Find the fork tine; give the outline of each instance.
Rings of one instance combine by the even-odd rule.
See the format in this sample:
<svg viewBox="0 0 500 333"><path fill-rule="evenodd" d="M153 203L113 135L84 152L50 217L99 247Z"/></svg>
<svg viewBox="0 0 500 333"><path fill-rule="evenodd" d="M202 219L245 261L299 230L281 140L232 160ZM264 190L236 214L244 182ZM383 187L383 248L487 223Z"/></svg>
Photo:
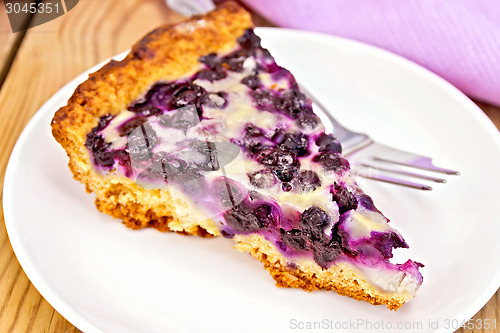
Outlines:
<svg viewBox="0 0 500 333"><path fill-rule="evenodd" d="M376 166L365 163L361 163L360 165L364 167L366 167L378 170L387 172L394 173L406 176L418 178L433 181L439 183L446 183L446 179L429 176L411 172L400 170Z"/></svg>
<svg viewBox="0 0 500 333"><path fill-rule="evenodd" d="M356 176L358 176L377 181L398 185L415 189L427 191L431 191L433 187L426 185L422 184L408 181L400 179L382 175L374 175L370 173L365 173L359 170L359 169L355 167L351 169Z"/></svg>
<svg viewBox="0 0 500 333"><path fill-rule="evenodd" d="M451 175L460 175L458 171L438 167L433 164L431 158L420 155L375 142L368 136L364 134L354 132L344 127L339 123L335 119L324 105L318 100L304 87L300 85L301 89L312 101L318 117L322 115L327 119L322 119L331 124L335 135L342 145L343 154L348 160L351 165L351 169L354 174L370 179L413 188L423 190L433 190L430 186L425 185L382 175L379 175L378 171L382 171L395 173L400 175L414 177L441 183L445 183L446 179L422 175L422 174L370 165L365 162L370 161L376 161L395 164L425 170ZM364 168L368 167L377 170L377 174L375 175L369 173L355 172L355 168Z"/></svg>
<svg viewBox="0 0 500 333"><path fill-rule="evenodd" d="M431 158L421 156L417 159L407 163L405 163L389 159L376 156L373 156L373 160L389 163L406 166L420 169L432 171L445 174L452 175L457 175L461 174L457 171L449 169L441 168L434 165Z"/></svg>

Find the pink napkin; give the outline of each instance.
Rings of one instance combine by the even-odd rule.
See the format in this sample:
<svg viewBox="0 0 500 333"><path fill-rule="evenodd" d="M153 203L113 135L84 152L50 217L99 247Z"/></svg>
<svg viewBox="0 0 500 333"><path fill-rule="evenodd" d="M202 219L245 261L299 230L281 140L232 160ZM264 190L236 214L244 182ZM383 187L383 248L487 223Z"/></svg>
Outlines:
<svg viewBox="0 0 500 333"><path fill-rule="evenodd" d="M391 51L407 58L431 70L447 80L468 95L500 106L500 0L379 0L375 1L353 0L244 0L248 5L279 26L323 32L346 37L374 45Z"/></svg>

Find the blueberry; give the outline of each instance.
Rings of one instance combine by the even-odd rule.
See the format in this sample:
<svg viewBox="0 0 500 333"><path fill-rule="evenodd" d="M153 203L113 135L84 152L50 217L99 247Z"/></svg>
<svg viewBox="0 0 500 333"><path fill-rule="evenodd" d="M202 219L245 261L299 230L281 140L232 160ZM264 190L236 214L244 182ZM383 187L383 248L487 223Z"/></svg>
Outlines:
<svg viewBox="0 0 500 333"><path fill-rule="evenodd" d="M295 156L295 155L289 152L274 149L271 153L270 153L261 159L260 163L269 167L279 167L281 168L294 166L298 166L298 161Z"/></svg>
<svg viewBox="0 0 500 333"><path fill-rule="evenodd" d="M278 65L277 66L273 68L272 74L272 78L276 81L278 81L284 79L288 79L293 78L292 74L286 69Z"/></svg>
<svg viewBox="0 0 500 333"><path fill-rule="evenodd" d="M359 196L358 197L357 201L358 199L359 204L369 210L376 211L376 209L372 199L368 195L364 194L363 194Z"/></svg>
<svg viewBox="0 0 500 333"><path fill-rule="evenodd" d="M306 96L297 89L291 89L285 91L281 93L279 97L274 100L274 105L277 110L286 114L292 118L297 119L304 108L304 104L306 103Z"/></svg>
<svg viewBox="0 0 500 333"><path fill-rule="evenodd" d="M255 143L254 141L253 143L247 142L249 144L244 144L244 147L248 149L249 154L253 157L258 161L260 161L270 154L271 154L273 150L273 146L259 142Z"/></svg>
<svg viewBox="0 0 500 333"><path fill-rule="evenodd" d="M147 120L147 118L143 117L134 117L123 124L118 128L118 132L120 136L126 136L128 135L139 126L143 125Z"/></svg>
<svg viewBox="0 0 500 333"><path fill-rule="evenodd" d="M213 68L219 63L217 56L215 53L210 53L210 54L203 56L199 58L199 62L203 63L208 66L208 67Z"/></svg>
<svg viewBox="0 0 500 333"><path fill-rule="evenodd" d="M221 235L225 238L230 238L234 237L235 233L231 231L225 230L221 230Z"/></svg>
<svg viewBox="0 0 500 333"><path fill-rule="evenodd" d="M281 129L277 129L271 138L271 139L274 143L278 143L278 144L283 142L285 138L285 134L286 134L285 130Z"/></svg>
<svg viewBox="0 0 500 333"><path fill-rule="evenodd" d="M261 59L265 61L267 63L275 63L275 61L273 57L270 52L266 49L262 48L261 51Z"/></svg>
<svg viewBox="0 0 500 333"><path fill-rule="evenodd" d="M130 165L130 157L128 153L124 150L116 150L114 153L114 158L122 165Z"/></svg>
<svg viewBox="0 0 500 333"><path fill-rule="evenodd" d="M312 206L303 212L301 215L300 223L302 227L303 232L309 236L311 241L321 241L325 239L326 235L323 230L330 224L330 218L326 212L322 209L316 206Z"/></svg>
<svg viewBox="0 0 500 333"><path fill-rule="evenodd" d="M319 145L319 151L322 152L330 152L341 153L342 150L340 142L333 136L334 135L322 133L316 140L315 142L318 147Z"/></svg>
<svg viewBox="0 0 500 333"><path fill-rule="evenodd" d="M146 103L140 104L136 104L130 107L129 106L129 110L142 115L145 116L150 116L158 114L163 112L162 109L158 108L147 102ZM170 98L168 98L168 101L170 101ZM165 107L167 106L163 106L161 107Z"/></svg>
<svg viewBox="0 0 500 333"><path fill-rule="evenodd" d="M259 221L261 226L266 228L270 227L275 224L276 220L275 216L277 215L274 211L274 207L266 203L263 203L261 204L255 208L253 213L255 216Z"/></svg>
<svg viewBox="0 0 500 333"><path fill-rule="evenodd" d="M329 263L333 262L339 255L343 251L338 243L334 241L331 241L327 243L317 242L312 244L311 248L313 252L313 256L316 263L325 270L327 268Z"/></svg>
<svg viewBox="0 0 500 333"><path fill-rule="evenodd" d="M97 164L104 166L112 166L114 163L114 156L113 152L107 151L96 151L98 152L94 152L94 157Z"/></svg>
<svg viewBox="0 0 500 333"><path fill-rule="evenodd" d="M298 174L296 180L297 185L297 189L303 192L312 192L316 190L317 188L321 186L321 182L318 176L314 171L310 170L301 170Z"/></svg>
<svg viewBox="0 0 500 333"><path fill-rule="evenodd" d="M255 124L248 123L245 128L245 136L252 137L260 137L264 135L264 131L260 128L254 125Z"/></svg>
<svg viewBox="0 0 500 333"><path fill-rule="evenodd" d="M264 188L269 188L273 187L276 183L277 181L275 176L273 172L272 172L268 169L262 169L264 170L257 171L248 175L250 183L257 188L263 189Z"/></svg>
<svg viewBox="0 0 500 333"><path fill-rule="evenodd" d="M90 151L95 152L106 149L109 145L109 143L106 143L101 135L96 134L96 132L94 128L87 136L85 145Z"/></svg>
<svg viewBox="0 0 500 333"><path fill-rule="evenodd" d="M253 29L247 29L242 36L238 38L238 42L242 48L249 49L256 48L260 48L260 45L261 39L254 33Z"/></svg>
<svg viewBox="0 0 500 333"><path fill-rule="evenodd" d="M348 161L344 158L338 153L334 152L327 152L329 151L320 153L313 158L313 161L318 163L323 166L326 171L342 171L348 169L349 165Z"/></svg>
<svg viewBox="0 0 500 333"><path fill-rule="evenodd" d="M225 71L221 68L216 68L218 69L204 69L200 71L196 74L196 78L199 79L203 80L207 80L211 82L225 78L227 75Z"/></svg>
<svg viewBox="0 0 500 333"><path fill-rule="evenodd" d="M273 170L274 173L279 180L286 183L291 181L294 179L296 172L297 171L295 167L278 167Z"/></svg>
<svg viewBox="0 0 500 333"><path fill-rule="evenodd" d="M175 83L157 83L148 91L145 97L139 100L134 103L128 108L129 110L137 113L141 113L145 115L150 115L155 114L161 112L160 108L164 108L169 106L171 98L170 98L174 88L176 87Z"/></svg>
<svg viewBox="0 0 500 333"><path fill-rule="evenodd" d="M242 232L250 232L257 231L263 227L263 224L259 220L253 213L253 209L249 205L244 202L242 202L223 214L225 220L228 225L237 231Z"/></svg>
<svg viewBox="0 0 500 333"><path fill-rule="evenodd" d="M258 88L261 84L261 82L259 76L255 74L253 74L248 76L247 76L241 80L241 84L242 83L247 86L251 89L254 90Z"/></svg>
<svg viewBox="0 0 500 333"><path fill-rule="evenodd" d="M299 133L294 133L290 132L285 134L280 140L275 142L278 143L278 147L283 150L295 154L300 157L306 156L310 153L308 149L309 145L309 141L307 135Z"/></svg>
<svg viewBox="0 0 500 333"><path fill-rule="evenodd" d="M354 210L357 208L358 202L354 194L350 192L347 188L335 182L331 189L332 196L332 200L338 204L339 210L339 214L342 214L350 210Z"/></svg>
<svg viewBox="0 0 500 333"><path fill-rule="evenodd" d="M312 114L302 113L301 113L296 121L296 123L299 127L303 129L310 130L314 129L320 123L320 119L316 116Z"/></svg>
<svg viewBox="0 0 500 333"><path fill-rule="evenodd" d="M282 190L285 192L290 192L293 188L293 187L290 183L286 182L282 184Z"/></svg>
<svg viewBox="0 0 500 333"><path fill-rule="evenodd" d="M248 52L245 52L245 50L238 50L222 58L223 63L226 64L228 69L235 72L241 72L243 69L243 64L245 60L248 56Z"/></svg>
<svg viewBox="0 0 500 333"><path fill-rule="evenodd" d="M98 124L96 128L96 132L101 130L105 128L114 117L110 114L108 115L102 116L99 120Z"/></svg>
<svg viewBox="0 0 500 333"><path fill-rule="evenodd" d="M408 248L408 244L397 234L393 232L382 232L372 231L370 235L373 245L382 255L384 259L388 259L393 257L392 250L394 248Z"/></svg>
<svg viewBox="0 0 500 333"><path fill-rule="evenodd" d="M261 89L257 89L253 91L252 90L251 95L255 103L257 108L264 110L269 110L273 107L274 98L273 94L269 91Z"/></svg>
<svg viewBox="0 0 500 333"><path fill-rule="evenodd" d="M307 242L304 238L300 229L294 229L288 230L288 231L282 228L281 227L280 232L281 238L285 245L297 250L303 250L307 249Z"/></svg>
<svg viewBox="0 0 500 333"><path fill-rule="evenodd" d="M172 100L171 102L173 107L176 108L184 107L191 104L194 104L198 106L203 102L206 97L206 92L204 88L192 83L188 82L183 84L179 84L172 94Z"/></svg>

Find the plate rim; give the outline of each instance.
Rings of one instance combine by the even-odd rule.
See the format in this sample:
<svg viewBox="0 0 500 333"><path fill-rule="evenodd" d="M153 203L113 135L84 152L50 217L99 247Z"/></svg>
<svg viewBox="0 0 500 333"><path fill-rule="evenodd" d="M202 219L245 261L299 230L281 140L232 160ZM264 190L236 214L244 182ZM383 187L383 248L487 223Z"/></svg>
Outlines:
<svg viewBox="0 0 500 333"><path fill-rule="evenodd" d="M80 74L63 86L48 99L37 111L25 127L17 140L9 158L4 178L3 197L3 204L5 225L8 237L19 263L31 282L49 304L73 325L86 332L105 332L82 314L58 296L51 288L44 277L37 271L28 254L23 247L15 223L15 214L12 208L13 204L11 198L8 194L15 190L14 180L12 176L16 162L22 154L22 149L26 142L29 134L34 130L43 116L50 112L55 112L54 105L74 90L76 86L86 80L89 74L97 70L112 59L120 59L130 52L128 50L101 62ZM347 44L367 53L379 55L406 68L411 69L414 74L423 77L443 89L468 106L468 111L479 123L500 149L500 136L496 127L483 111L463 93L450 83L441 77L427 69L401 56L375 46L346 38L327 34L293 29L260 27L255 29L258 35L262 36L264 44L266 38L282 34L295 35L300 35L308 39L317 39L321 41L326 38L337 44ZM456 319L462 320L470 318L478 312L498 290L500 286L500 269L495 276L479 296L461 313L456 315ZM441 328L435 332L451 332L454 330Z"/></svg>

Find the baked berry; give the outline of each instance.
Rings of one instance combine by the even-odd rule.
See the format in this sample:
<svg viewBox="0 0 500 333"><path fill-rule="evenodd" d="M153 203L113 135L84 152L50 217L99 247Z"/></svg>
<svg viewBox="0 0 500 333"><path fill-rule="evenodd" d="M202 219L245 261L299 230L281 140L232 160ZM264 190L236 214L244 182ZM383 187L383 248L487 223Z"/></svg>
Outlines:
<svg viewBox="0 0 500 333"><path fill-rule="evenodd" d="M301 113L296 121L296 123L301 129L310 130L314 129L320 123L320 119L316 116L312 114L305 113Z"/></svg>
<svg viewBox="0 0 500 333"><path fill-rule="evenodd" d="M241 80L241 84L242 83L247 86L251 89L254 90L258 88L261 84L259 76L255 74L254 74L247 76Z"/></svg>
<svg viewBox="0 0 500 333"><path fill-rule="evenodd" d="M114 163L114 156L113 152L101 150L101 151L94 152L94 158L96 163L103 166L112 166Z"/></svg>
<svg viewBox="0 0 500 333"><path fill-rule="evenodd" d="M223 215L225 220L228 225L237 231L242 232L250 232L257 231L263 227L263 225L255 215L253 209L244 202L242 202L231 209L227 211Z"/></svg>
<svg viewBox="0 0 500 333"><path fill-rule="evenodd" d="M320 242L316 242L311 245L311 251L312 249L314 259L318 265L324 269L326 269L330 263L334 261L338 257L342 251L341 246L337 242L332 240L332 241L326 243Z"/></svg>
<svg viewBox="0 0 500 333"><path fill-rule="evenodd" d="M319 152L330 152L341 153L342 150L340 142L333 136L334 135L322 133L316 140L315 142L318 147L319 145Z"/></svg>
<svg viewBox="0 0 500 333"><path fill-rule="evenodd" d="M260 46L261 39L253 32L253 29L247 29L243 35L239 38L238 37L238 42L242 48L248 49L255 48L259 48Z"/></svg>
<svg viewBox="0 0 500 333"><path fill-rule="evenodd" d="M203 80L207 80L211 82L225 78L227 76L226 72L222 69L220 68L216 68L218 69L205 69L200 71L196 74L196 78L199 79Z"/></svg>
<svg viewBox="0 0 500 333"><path fill-rule="evenodd" d="M307 135L299 133L293 132L283 134L285 135L279 139L281 140L276 142L281 150L287 151L291 153L300 157L309 155L308 145L309 147L309 141Z"/></svg>
<svg viewBox="0 0 500 333"><path fill-rule="evenodd" d="M305 192L312 192L316 190L317 188L321 186L321 182L318 176L315 171L309 170L301 170L298 174L296 178L296 188L298 191Z"/></svg>
<svg viewBox="0 0 500 333"><path fill-rule="evenodd" d="M248 52L242 49L243 50L238 50L222 58L222 61L225 66L231 71L237 72L241 72L243 69L243 65L248 56Z"/></svg>
<svg viewBox="0 0 500 333"><path fill-rule="evenodd" d="M262 89L258 89L251 91L251 95L257 108L264 110L271 110L273 107L274 97L272 93L270 91Z"/></svg>
<svg viewBox="0 0 500 333"><path fill-rule="evenodd" d="M281 181L286 183L292 181L294 178L297 171L296 167L290 166L292 167L277 167L273 169L273 171L277 178Z"/></svg>
<svg viewBox="0 0 500 333"><path fill-rule="evenodd" d="M332 200L337 203L339 210L339 214L342 214L350 210L354 210L357 208L358 202L354 194L349 191L346 187L339 184L335 182L331 189L332 196Z"/></svg>
<svg viewBox="0 0 500 333"><path fill-rule="evenodd" d="M257 171L248 175L250 183L257 188L261 189L266 188L270 188L274 186L277 182L277 180L273 172L268 169L262 169L264 170Z"/></svg>
<svg viewBox="0 0 500 333"><path fill-rule="evenodd" d="M281 238L285 245L297 250L305 250L307 247L307 243L302 234L302 232L300 229L296 229L286 230L282 228L280 230L280 234Z"/></svg>
<svg viewBox="0 0 500 333"><path fill-rule="evenodd" d="M211 68L213 68L219 63L217 55L214 53L210 53L210 54L203 56L199 58L199 62L200 62L206 65Z"/></svg>
<svg viewBox="0 0 500 333"><path fill-rule="evenodd" d="M334 152L323 152L316 155L313 159L313 161L318 163L323 166L326 171L335 171L337 172L349 169L349 164L347 160L338 153Z"/></svg>
<svg viewBox="0 0 500 333"><path fill-rule="evenodd" d="M308 236L310 240L314 242L318 241L322 241L326 238L325 232L325 228L329 225L331 220L327 213L322 209L316 206L312 206L303 212L301 215L300 223L302 227L303 232Z"/></svg>
<svg viewBox="0 0 500 333"><path fill-rule="evenodd" d="M200 106L205 99L207 93L204 88L196 84L187 82L183 84L179 84L173 92L171 97L172 99L171 103L173 108L179 108L184 107L189 105L193 105Z"/></svg>
<svg viewBox="0 0 500 333"><path fill-rule="evenodd" d="M126 136L128 135L139 126L143 125L147 120L147 118L145 117L134 117L127 121L119 127L118 128L118 132L120 136Z"/></svg>

